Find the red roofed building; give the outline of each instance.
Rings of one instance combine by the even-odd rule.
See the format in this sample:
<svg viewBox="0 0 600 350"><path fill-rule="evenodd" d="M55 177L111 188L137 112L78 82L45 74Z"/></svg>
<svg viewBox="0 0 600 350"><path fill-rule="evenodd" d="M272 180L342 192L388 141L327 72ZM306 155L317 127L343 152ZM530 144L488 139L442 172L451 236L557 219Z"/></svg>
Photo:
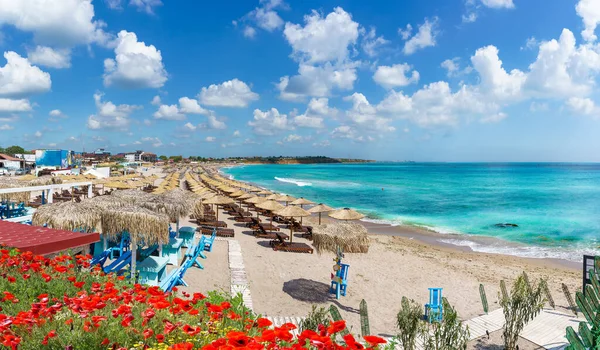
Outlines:
<svg viewBox="0 0 600 350"><path fill-rule="evenodd" d="M24 168L25 164L25 160L23 159L16 158L5 154L0 153L0 168L19 169Z"/></svg>

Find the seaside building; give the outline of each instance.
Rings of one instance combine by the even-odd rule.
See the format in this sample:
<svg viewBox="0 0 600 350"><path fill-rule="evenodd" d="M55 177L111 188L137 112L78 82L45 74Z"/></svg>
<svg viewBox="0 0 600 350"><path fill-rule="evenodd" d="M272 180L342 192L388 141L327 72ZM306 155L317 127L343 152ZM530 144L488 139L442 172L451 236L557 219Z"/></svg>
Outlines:
<svg viewBox="0 0 600 350"><path fill-rule="evenodd" d="M0 153L0 168L13 169L21 169L25 167L25 161L26 160Z"/></svg>
<svg viewBox="0 0 600 350"><path fill-rule="evenodd" d="M132 153L125 154L125 159L129 162L156 162L157 158L157 155L153 153L145 152L141 150L136 150L136 152Z"/></svg>
<svg viewBox="0 0 600 350"><path fill-rule="evenodd" d="M69 150L55 150L36 150L35 154L36 158L36 168L35 172L37 176L42 171L46 172L46 171L70 169L75 166L74 152Z"/></svg>

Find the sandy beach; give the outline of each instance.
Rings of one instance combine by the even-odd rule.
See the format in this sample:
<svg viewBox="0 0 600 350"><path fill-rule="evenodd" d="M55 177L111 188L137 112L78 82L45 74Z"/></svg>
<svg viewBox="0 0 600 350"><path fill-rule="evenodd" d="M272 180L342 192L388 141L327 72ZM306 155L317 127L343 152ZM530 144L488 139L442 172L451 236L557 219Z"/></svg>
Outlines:
<svg viewBox="0 0 600 350"><path fill-rule="evenodd" d="M389 336L395 334L395 318L403 295L422 305L428 301L428 287L442 287L444 295L457 310L462 320L484 314L479 294L479 283L484 284L491 310L499 309L497 299L500 281L505 280L508 286L519 273L526 271L532 281L544 277L548 278L549 287L558 309L566 313L567 303L561 289L561 283L566 283L573 294L580 286L580 271L562 264L544 259L528 259L496 254L483 254L449 247L432 245L411 237L415 232L409 230L404 232L404 237L379 234L370 235L371 245L368 254L346 254L344 262L350 264L348 295L338 300L328 292L332 270L334 254L306 254L275 252L269 247L268 240L255 238L249 229L231 220L222 210L219 217L235 230L235 238L241 246L255 312L267 316L301 317L307 315L313 305L327 307L331 304L338 306L342 315L355 332L359 331L359 304L363 298L368 304L372 333ZM225 287L227 270L209 268L208 260L221 260L213 266L225 266L228 257L219 250L209 255L205 270L197 274L203 290L206 284ZM294 237L294 241L311 243L303 238ZM304 223L311 223L317 218L307 218ZM401 227L394 228L401 231Z"/></svg>

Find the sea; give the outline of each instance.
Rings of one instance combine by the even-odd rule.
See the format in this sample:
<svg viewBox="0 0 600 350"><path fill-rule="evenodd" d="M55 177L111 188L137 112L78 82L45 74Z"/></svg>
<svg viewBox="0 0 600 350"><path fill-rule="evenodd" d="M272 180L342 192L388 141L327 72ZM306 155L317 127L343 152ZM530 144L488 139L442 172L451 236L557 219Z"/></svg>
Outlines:
<svg viewBox="0 0 600 350"><path fill-rule="evenodd" d="M439 242L468 247L475 251L508 254L534 258L553 258L581 262L584 254L600 255L600 164L547 163L404 163L328 164L294 165L247 165L221 169L223 173L237 180L250 182L275 191L297 197L302 197L337 208L350 207L368 216L363 220L382 224L415 226L439 233Z"/></svg>

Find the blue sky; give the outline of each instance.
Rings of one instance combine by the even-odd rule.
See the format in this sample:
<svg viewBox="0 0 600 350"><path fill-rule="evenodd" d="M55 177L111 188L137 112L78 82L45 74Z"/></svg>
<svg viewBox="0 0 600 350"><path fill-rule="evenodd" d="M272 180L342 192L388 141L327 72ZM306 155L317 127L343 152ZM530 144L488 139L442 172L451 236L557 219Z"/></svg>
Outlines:
<svg viewBox="0 0 600 350"><path fill-rule="evenodd" d="M80 151L103 147L114 153L141 149L158 154L216 156L285 155L321 155L389 160L450 161L600 161L600 96L597 85L600 68L600 47L596 35L600 17L600 2L593 0L408 0L404 1L318 0L226 0L217 2L148 0L0 0L0 47L5 57L0 59L0 146L19 144L27 148L65 148Z"/></svg>

